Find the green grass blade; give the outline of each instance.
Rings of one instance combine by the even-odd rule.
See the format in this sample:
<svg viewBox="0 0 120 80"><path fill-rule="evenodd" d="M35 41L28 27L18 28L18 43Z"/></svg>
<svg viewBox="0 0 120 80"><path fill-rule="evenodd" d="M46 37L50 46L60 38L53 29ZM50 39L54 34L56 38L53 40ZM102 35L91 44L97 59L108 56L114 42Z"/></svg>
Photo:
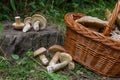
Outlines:
<svg viewBox="0 0 120 80"><path fill-rule="evenodd" d="M10 0L10 3L13 10L16 11L15 3L14 0Z"/></svg>
<svg viewBox="0 0 120 80"><path fill-rule="evenodd" d="M0 35L2 31L2 23L0 23Z"/></svg>

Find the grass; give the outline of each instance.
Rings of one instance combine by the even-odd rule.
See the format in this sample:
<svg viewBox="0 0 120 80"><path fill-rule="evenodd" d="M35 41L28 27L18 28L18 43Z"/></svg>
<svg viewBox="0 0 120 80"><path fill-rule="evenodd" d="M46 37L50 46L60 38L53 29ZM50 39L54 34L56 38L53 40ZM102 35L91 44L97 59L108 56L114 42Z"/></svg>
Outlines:
<svg viewBox="0 0 120 80"><path fill-rule="evenodd" d="M74 71L73 69L72 71L66 68L60 70L54 73L49 73L34 61L32 59L31 60L29 55L25 55L21 57L17 55L15 55L11 56L15 59L14 62L12 62L1 56L0 57L0 80L85 80L83 79L92 80L103 80L103 78L95 73L87 69L83 66L76 62L75 63L76 67ZM54 6L53 5L50 11L50 8L47 12L47 10L41 12L38 8L30 13L30 15L31 15L37 12L45 15L49 23L54 24L55 24L61 27L64 32L66 32L65 31L64 16L67 12L77 12L92 16L98 17L99 18L104 19L104 17L105 9L108 8L112 11L112 10L114 7L116 1L115 0L107 1L99 0L99 2L97 3L93 2L94 0L89 1L85 0L82 1L78 3L80 4L74 3L71 5L69 5L74 7L74 9L70 11L60 10ZM0 23L0 33L2 29L2 23ZM33 3L29 4L34 8L37 7L33 5ZM14 5L12 5L12 7L15 11ZM13 4L13 0L11 0L11 4ZM28 52L31 53L33 52ZM39 60L38 62L40 63ZM46 67L45 65L44 67ZM85 1L87 2L84 2Z"/></svg>
<svg viewBox="0 0 120 80"><path fill-rule="evenodd" d="M33 54L33 52L32 51L28 51L27 55L23 55L25 56L20 58L18 55L14 55L12 56L14 60L15 58L14 63L12 60L12 62L7 60L7 59L1 56L0 57L0 80L17 80L15 79L20 80L79 80L80 78L83 79L95 79L97 80L102 78L100 76L96 74L91 71L88 70L82 66L78 63L75 64L76 66L75 70L72 71L72 70L67 69L67 67L56 72L52 73L47 72L46 69L42 68L47 66L39 65L37 64L36 61L40 63L40 61L38 59L34 58L34 60L30 58L32 56L28 54Z"/></svg>
<svg viewBox="0 0 120 80"><path fill-rule="evenodd" d="M2 23L0 23L0 33L2 30Z"/></svg>

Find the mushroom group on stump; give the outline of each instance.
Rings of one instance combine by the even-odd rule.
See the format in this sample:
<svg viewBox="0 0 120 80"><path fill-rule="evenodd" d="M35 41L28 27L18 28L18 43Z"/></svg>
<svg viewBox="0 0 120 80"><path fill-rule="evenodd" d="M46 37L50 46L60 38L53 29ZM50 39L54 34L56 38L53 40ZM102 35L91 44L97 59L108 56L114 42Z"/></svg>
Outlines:
<svg viewBox="0 0 120 80"><path fill-rule="evenodd" d="M34 57L38 55L39 55L40 59L43 64L43 65L47 65L49 61L48 60L45 55L45 54L47 51L47 49L43 47L40 48L35 51L34 52Z"/></svg>
<svg viewBox="0 0 120 80"><path fill-rule="evenodd" d="M35 31L37 31L42 30L46 28L47 22L46 18L39 14L35 14L31 17L27 17L24 19L24 23L21 23L20 18L20 16L15 17L15 23L13 23L13 28L16 29L20 30L23 29L22 31L25 32L29 31L32 27ZM24 26L24 24L25 24L25 25Z"/></svg>
<svg viewBox="0 0 120 80"><path fill-rule="evenodd" d="M59 58L61 63L60 63L53 65L47 66L47 71L49 72L53 72L65 67L66 66L72 61L72 58L70 54L64 52L60 54L60 58Z"/></svg>
<svg viewBox="0 0 120 80"><path fill-rule="evenodd" d="M61 52L65 52L66 51L62 46L58 45L55 45L51 46L48 50L49 54L53 54L54 55L49 63L49 67L51 65L57 64L56 63L59 59L60 54Z"/></svg>

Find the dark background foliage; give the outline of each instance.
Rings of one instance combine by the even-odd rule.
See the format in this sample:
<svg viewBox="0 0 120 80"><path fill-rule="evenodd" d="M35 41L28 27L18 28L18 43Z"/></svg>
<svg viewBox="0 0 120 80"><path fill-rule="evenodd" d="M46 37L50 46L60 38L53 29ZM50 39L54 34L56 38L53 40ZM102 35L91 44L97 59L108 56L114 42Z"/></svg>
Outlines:
<svg viewBox="0 0 120 80"><path fill-rule="evenodd" d="M90 15L92 14L91 12L93 10L101 12L101 11L103 12L104 9L108 7L113 7L113 6L117 0L1 0L0 3L0 21L6 20L10 20L14 18L11 18L17 15L19 15L24 18L24 17L33 15L35 13L40 13L45 15L49 17L50 16L56 16L54 17L65 16L63 15L67 12L83 12ZM84 7L85 8L86 8L90 9L87 11L84 11ZM99 10L98 8L102 8L103 10ZM91 8L91 11L90 10Z"/></svg>

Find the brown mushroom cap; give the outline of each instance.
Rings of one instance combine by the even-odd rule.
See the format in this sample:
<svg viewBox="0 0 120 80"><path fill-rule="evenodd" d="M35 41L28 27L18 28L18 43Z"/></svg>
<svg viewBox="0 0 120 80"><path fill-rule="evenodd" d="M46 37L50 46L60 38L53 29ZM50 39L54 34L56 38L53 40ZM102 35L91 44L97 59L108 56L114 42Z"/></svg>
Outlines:
<svg viewBox="0 0 120 80"><path fill-rule="evenodd" d="M70 54L64 52L60 54L60 62L66 61L71 62L72 60L72 58Z"/></svg>
<svg viewBox="0 0 120 80"><path fill-rule="evenodd" d="M66 52L66 51L62 46L58 45L55 45L51 46L48 50L49 52L55 54L53 53L60 52Z"/></svg>
<svg viewBox="0 0 120 80"><path fill-rule="evenodd" d="M46 48L42 47L38 49L34 52L34 56L36 56L44 53L48 50Z"/></svg>
<svg viewBox="0 0 120 80"><path fill-rule="evenodd" d="M106 26L108 22L109 21L104 21L96 17L88 16L85 16L81 17L81 18L76 20L76 22L78 22L87 26L95 27L99 28L103 28L106 27Z"/></svg>
<svg viewBox="0 0 120 80"><path fill-rule="evenodd" d="M36 21L40 21L40 29L44 29L46 26L47 22L46 18L41 15L37 14L34 14L31 18L33 19L31 21L32 27L33 25Z"/></svg>
<svg viewBox="0 0 120 80"><path fill-rule="evenodd" d="M31 21L31 17L26 17L24 20L25 25L26 23L30 23Z"/></svg>
<svg viewBox="0 0 120 80"><path fill-rule="evenodd" d="M39 17L43 19L43 20L47 22L46 18L39 14L35 14L31 17L33 18L34 17Z"/></svg>

